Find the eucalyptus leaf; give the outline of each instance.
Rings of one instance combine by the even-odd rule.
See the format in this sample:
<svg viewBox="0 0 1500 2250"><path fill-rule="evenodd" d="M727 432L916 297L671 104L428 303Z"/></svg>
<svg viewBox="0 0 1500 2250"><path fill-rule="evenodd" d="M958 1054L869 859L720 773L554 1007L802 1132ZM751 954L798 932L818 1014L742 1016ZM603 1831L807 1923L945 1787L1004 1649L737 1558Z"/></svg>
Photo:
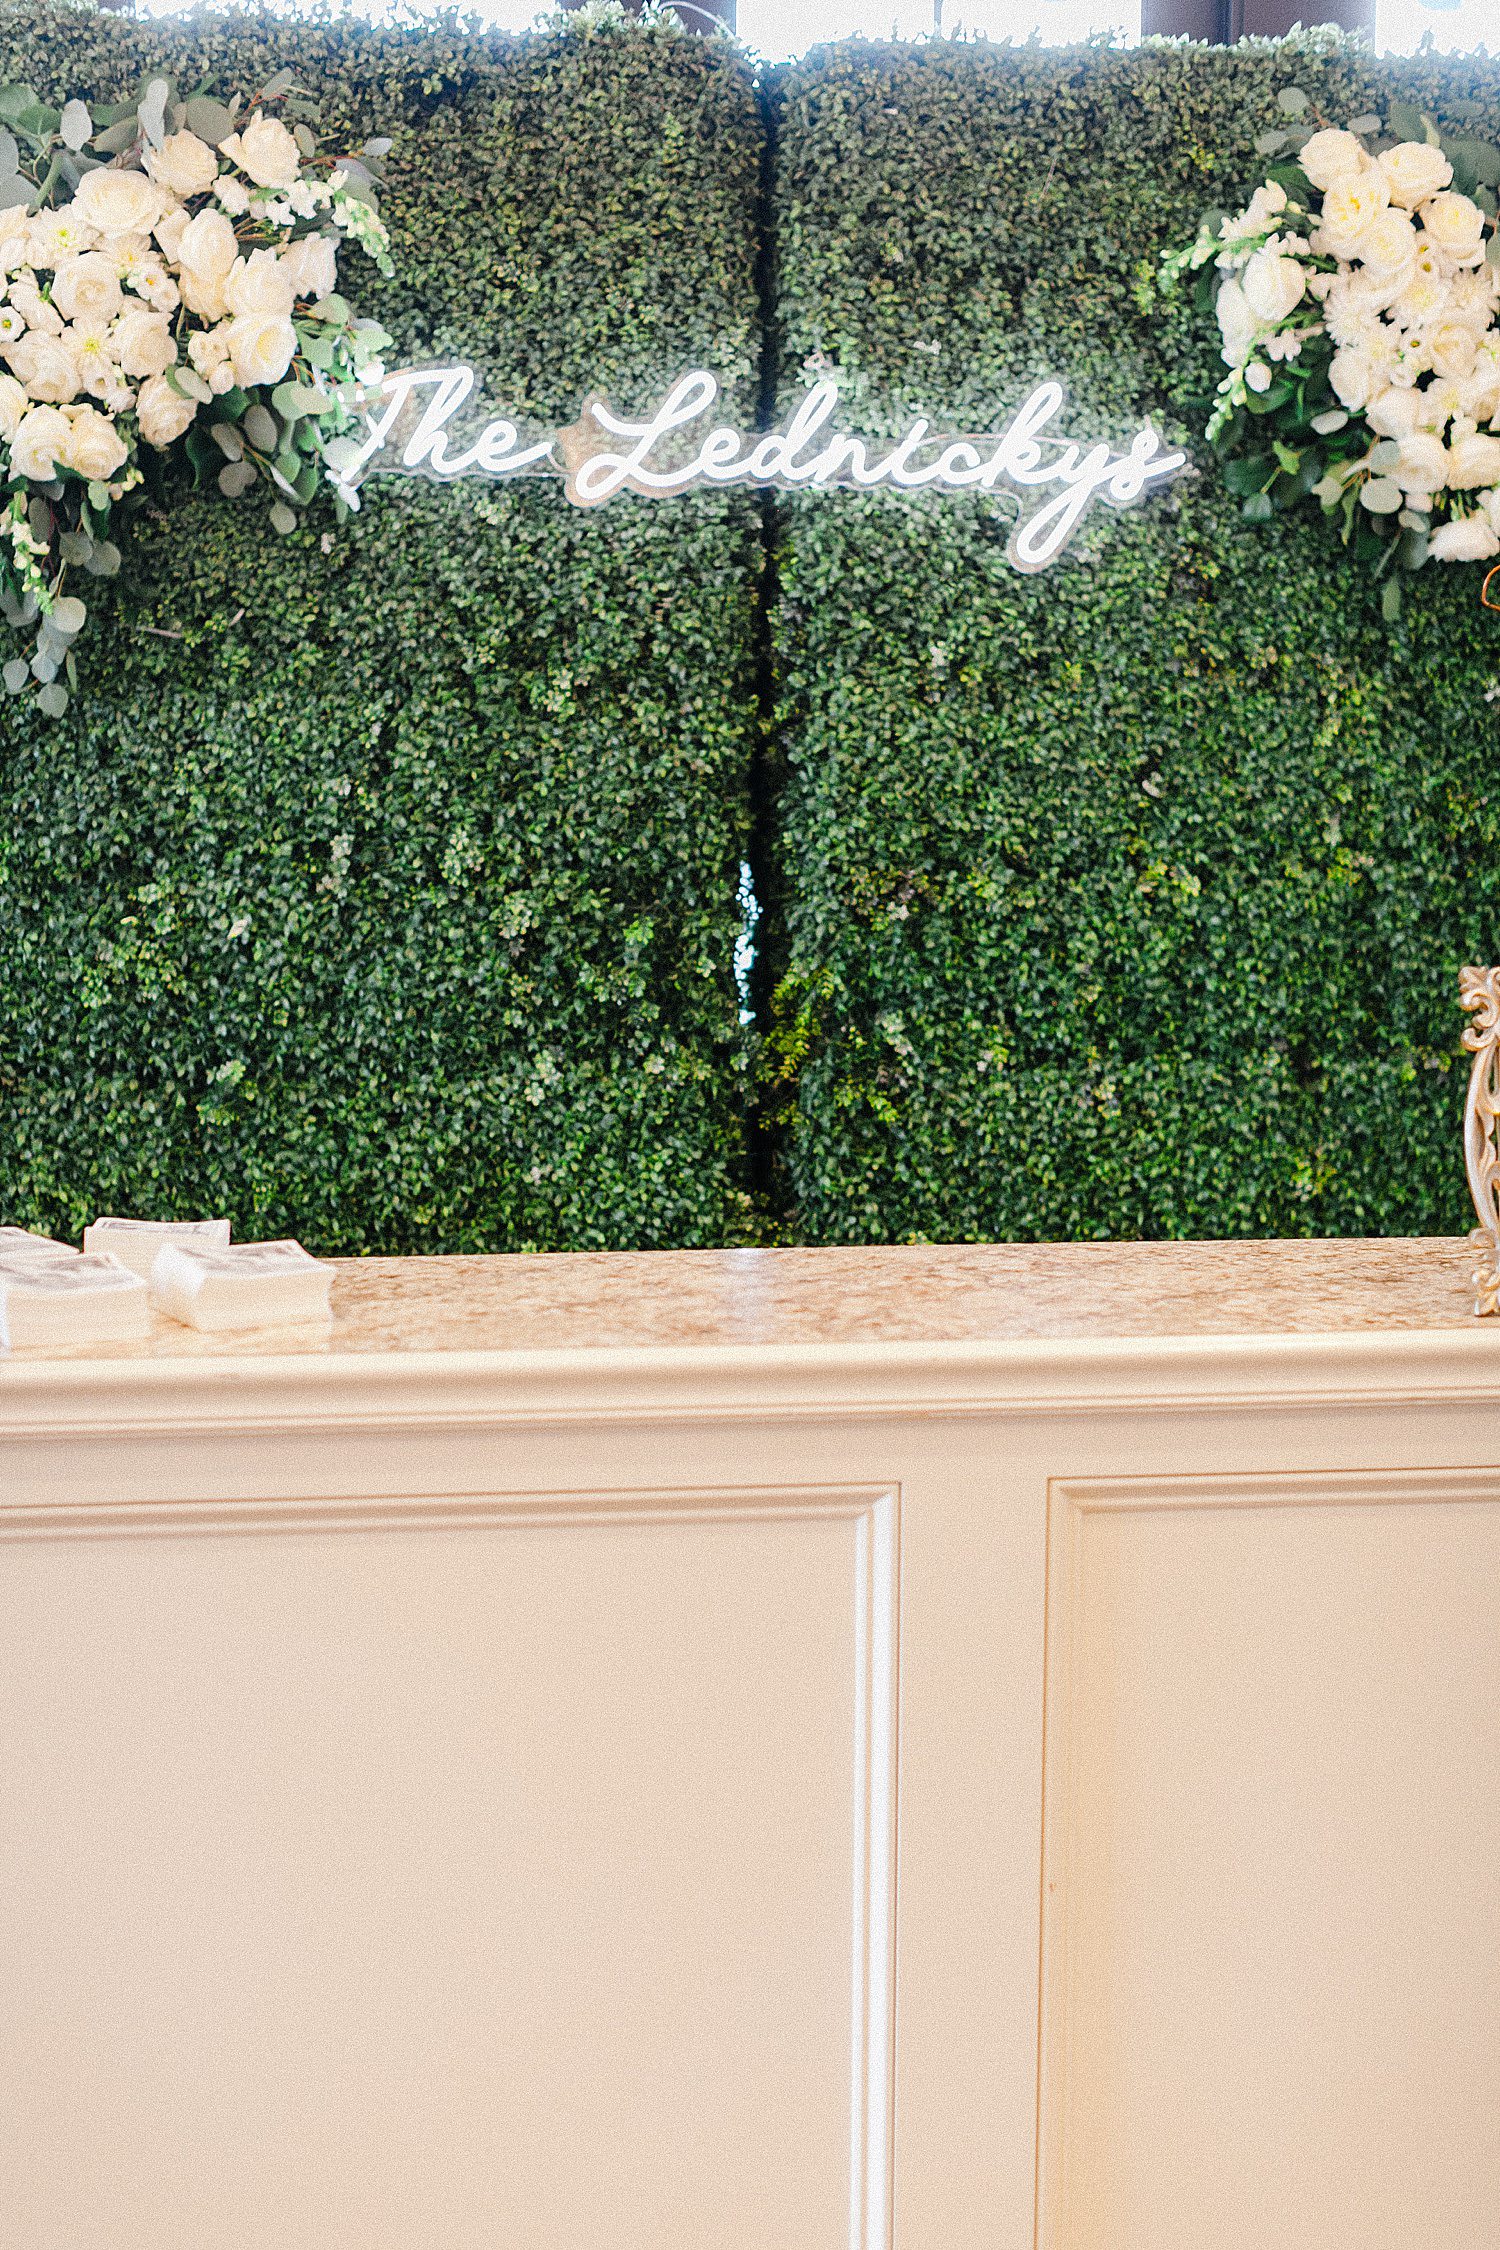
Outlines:
<svg viewBox="0 0 1500 2250"><path fill-rule="evenodd" d="M28 523L32 538L45 545L50 542L53 526L53 516L51 508L44 500L34 497L28 504Z"/></svg>
<svg viewBox="0 0 1500 2250"><path fill-rule="evenodd" d="M237 462L229 462L219 471L218 480L219 489L224 496L232 499L243 496L255 484L257 472L253 463L242 459Z"/></svg>
<svg viewBox="0 0 1500 2250"><path fill-rule="evenodd" d="M83 530L69 530L62 533L59 540L59 551L63 562L71 566L85 567L93 554L94 542L90 535Z"/></svg>
<svg viewBox="0 0 1500 2250"><path fill-rule="evenodd" d="M365 157L378 159L388 154L393 146L392 138L385 136L377 136L367 139L363 145L362 153Z"/></svg>
<svg viewBox="0 0 1500 2250"><path fill-rule="evenodd" d="M1381 605L1383 618L1390 623L1394 623L1400 618L1403 602L1402 589L1400 579L1393 576L1383 588Z"/></svg>
<svg viewBox="0 0 1500 2250"><path fill-rule="evenodd" d="M1387 124L1390 132L1403 142L1419 142L1425 139L1427 121L1419 110L1409 103L1393 99L1388 106Z"/></svg>
<svg viewBox="0 0 1500 2250"><path fill-rule="evenodd" d="M85 146L93 134L94 126L89 109L83 101L75 98L67 102L61 113L60 130L63 141L70 149L77 150Z"/></svg>
<svg viewBox="0 0 1500 2250"><path fill-rule="evenodd" d="M140 124L152 146L159 146L166 136L166 106L171 94L170 84L165 78L155 78L150 81L141 100L139 111Z"/></svg>
<svg viewBox="0 0 1500 2250"><path fill-rule="evenodd" d="M118 574L122 560L121 550L114 542L106 540L95 543L86 567L93 576L112 577Z"/></svg>
<svg viewBox="0 0 1500 2250"><path fill-rule="evenodd" d="M277 532L285 537L297 528L299 519L296 511L283 501L277 501L270 510L270 520Z"/></svg>
<svg viewBox="0 0 1500 2250"><path fill-rule="evenodd" d="M4 129L0 129L0 174L9 177L19 170L19 151L14 135Z"/></svg>
<svg viewBox="0 0 1500 2250"><path fill-rule="evenodd" d="M52 628L59 635L70 639L82 630L87 620L87 606L78 596L64 595L55 602L49 616Z"/></svg>
<svg viewBox="0 0 1500 2250"><path fill-rule="evenodd" d="M35 91L29 84L22 83L12 85L0 86L0 117L12 122L39 107L39 99Z"/></svg>
<svg viewBox="0 0 1500 2250"><path fill-rule="evenodd" d="M1253 144L1256 152L1265 155L1276 154L1287 148L1291 142L1291 135L1283 129L1270 129L1257 134Z"/></svg>
<svg viewBox="0 0 1500 2250"><path fill-rule="evenodd" d="M1278 105L1285 114L1292 117L1301 117L1309 109L1309 97L1301 88L1293 86L1282 89L1278 95Z"/></svg>
<svg viewBox="0 0 1500 2250"><path fill-rule="evenodd" d="M30 683L30 669L27 660L19 656L6 662L0 675L8 692L13 695L23 692Z"/></svg>
<svg viewBox="0 0 1500 2250"><path fill-rule="evenodd" d="M278 99L290 90L294 82L294 73L289 68L281 68L266 83L261 92L261 101L273 101Z"/></svg>
<svg viewBox="0 0 1500 2250"><path fill-rule="evenodd" d="M1243 514L1246 520L1252 522L1264 522L1270 520L1274 512L1270 496L1264 492L1254 492L1243 501Z"/></svg>
<svg viewBox="0 0 1500 2250"><path fill-rule="evenodd" d="M306 124L298 124L294 129L294 137L298 148L304 159L310 160L316 155L317 147L316 138Z"/></svg>
<svg viewBox="0 0 1500 2250"><path fill-rule="evenodd" d="M99 515L107 515L111 504L107 486L97 482L90 482L88 489L89 506Z"/></svg>
<svg viewBox="0 0 1500 2250"><path fill-rule="evenodd" d="M1310 426L1315 433L1321 436L1331 435L1345 427L1349 421L1349 414L1343 408L1334 408L1313 416Z"/></svg>
<svg viewBox="0 0 1500 2250"><path fill-rule="evenodd" d="M234 121L226 105L208 96L194 95L184 105L187 128L210 145L217 147L234 132Z"/></svg>
<svg viewBox="0 0 1500 2250"><path fill-rule="evenodd" d="M219 420L210 425L209 434L230 462L237 463L244 460L244 443L239 431L229 424Z"/></svg>
<svg viewBox="0 0 1500 2250"><path fill-rule="evenodd" d="M1363 113L1349 120L1347 127L1349 132L1358 136L1366 136L1377 133L1381 130L1381 120L1377 114Z"/></svg>
<svg viewBox="0 0 1500 2250"><path fill-rule="evenodd" d="M61 718L68 706L69 698L67 690L59 684L49 683L39 690L36 700L39 709L49 718Z"/></svg>
<svg viewBox="0 0 1500 2250"><path fill-rule="evenodd" d="M58 660L44 653L40 649L30 660L29 670L34 679L44 684L49 684L55 679L59 664Z"/></svg>
<svg viewBox="0 0 1500 2250"><path fill-rule="evenodd" d="M1399 467L1402 457L1402 448L1398 441L1391 439L1383 439L1373 447L1369 456L1370 467L1383 472Z"/></svg>
<svg viewBox="0 0 1500 2250"><path fill-rule="evenodd" d="M242 428L245 440L258 451L273 453L280 442L280 428L274 415L260 402L256 401L247 410L243 418Z"/></svg>
<svg viewBox="0 0 1500 2250"><path fill-rule="evenodd" d="M320 414L328 409L331 402L326 393L312 386L289 380L277 386L272 393L272 405L288 422L309 414Z"/></svg>
<svg viewBox="0 0 1500 2250"><path fill-rule="evenodd" d="M0 177L0 210L10 209L30 202L33 192L33 182L20 176L12 174Z"/></svg>
<svg viewBox="0 0 1500 2250"><path fill-rule="evenodd" d="M92 145L96 150L107 156L119 155L132 146L138 137L140 128L136 114L132 111L131 115L95 134Z"/></svg>

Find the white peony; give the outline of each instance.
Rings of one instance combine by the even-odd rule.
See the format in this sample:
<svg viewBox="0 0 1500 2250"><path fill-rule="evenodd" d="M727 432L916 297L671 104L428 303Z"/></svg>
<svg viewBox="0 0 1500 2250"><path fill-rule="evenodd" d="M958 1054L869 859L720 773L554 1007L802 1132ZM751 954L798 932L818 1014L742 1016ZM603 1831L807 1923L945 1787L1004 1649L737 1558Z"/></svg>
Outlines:
<svg viewBox="0 0 1500 2250"><path fill-rule="evenodd" d="M1483 257L1484 214L1469 197L1445 190L1431 197L1423 206L1420 214L1426 233L1446 258L1457 264L1475 264Z"/></svg>
<svg viewBox="0 0 1500 2250"><path fill-rule="evenodd" d="M164 192L143 173L107 164L84 174L74 192L72 210L82 222L102 233L148 232L171 206Z"/></svg>
<svg viewBox="0 0 1500 2250"><path fill-rule="evenodd" d="M1455 444L1451 452L1447 483L1454 489L1488 488L1500 484L1500 437L1474 433Z"/></svg>
<svg viewBox="0 0 1500 2250"><path fill-rule="evenodd" d="M1409 217L1400 211L1388 209L1376 215L1359 237L1354 254L1361 260L1371 278L1383 287L1394 282L1399 289L1414 271L1418 249L1418 237Z"/></svg>
<svg viewBox="0 0 1500 2250"><path fill-rule="evenodd" d="M1474 371L1476 359L1476 340L1471 328L1453 322L1447 322L1428 332L1425 339L1427 354L1434 372L1439 376L1459 383Z"/></svg>
<svg viewBox="0 0 1500 2250"><path fill-rule="evenodd" d="M71 426L67 417L54 405L33 406L21 419L10 441L12 474L43 482L50 481L55 475L58 462L65 454L71 435Z"/></svg>
<svg viewBox="0 0 1500 2250"><path fill-rule="evenodd" d="M113 421L90 406L76 406L68 409L69 439L59 458L63 464L90 480L104 481L123 465L128 457L128 448Z"/></svg>
<svg viewBox="0 0 1500 2250"><path fill-rule="evenodd" d="M176 347L167 318L141 305L127 309L115 323L111 340L116 357L126 374L138 379L162 373L176 361Z"/></svg>
<svg viewBox="0 0 1500 2250"><path fill-rule="evenodd" d="M165 448L186 431L197 413L197 402L175 391L164 375L153 375L142 384L136 406L137 418L142 438L154 447Z"/></svg>
<svg viewBox="0 0 1500 2250"><path fill-rule="evenodd" d="M1389 192L1382 174L1372 167L1365 171L1340 177L1325 193L1319 230L1313 241L1316 248L1341 260L1356 254L1365 231L1389 206Z"/></svg>
<svg viewBox="0 0 1500 2250"><path fill-rule="evenodd" d="M223 153L260 186L276 189L289 187L298 176L299 154L294 137L281 120L256 112L246 127L220 144Z"/></svg>
<svg viewBox="0 0 1500 2250"><path fill-rule="evenodd" d="M1440 438L1430 432L1419 429L1400 440L1401 460L1393 474L1403 490L1430 493L1442 490L1447 483L1450 457Z"/></svg>
<svg viewBox="0 0 1500 2250"><path fill-rule="evenodd" d="M1369 160L1365 149L1358 137L1347 131L1328 129L1313 134L1303 145L1298 160L1307 177L1315 188L1325 192L1345 178L1368 168Z"/></svg>
<svg viewBox="0 0 1500 2250"><path fill-rule="evenodd" d="M1405 438L1417 429L1419 421L1419 395L1412 389L1390 388L1373 396L1366 405L1366 417L1371 428L1380 436L1397 439Z"/></svg>
<svg viewBox="0 0 1500 2250"><path fill-rule="evenodd" d="M296 333L289 318L281 316L251 313L235 318L228 327L227 340L235 378L244 387L278 383L285 375L296 350Z"/></svg>
<svg viewBox="0 0 1500 2250"><path fill-rule="evenodd" d="M1329 382L1340 403L1351 411L1359 411L1367 407L1377 388L1377 373L1373 356L1362 346L1346 346L1335 353L1328 369Z"/></svg>
<svg viewBox="0 0 1500 2250"><path fill-rule="evenodd" d="M238 245L231 223L222 211L208 207L197 214L181 234L175 254L176 261L184 273L204 282L223 283L238 256Z"/></svg>
<svg viewBox="0 0 1500 2250"><path fill-rule="evenodd" d="M1434 561L1484 561L1500 554L1500 538L1484 516L1474 514L1445 523L1431 534L1428 551Z"/></svg>
<svg viewBox="0 0 1500 2250"><path fill-rule="evenodd" d="M1223 342L1222 358L1231 368L1240 365L1251 348L1257 331L1257 325L1239 281L1230 278L1221 285L1216 299L1216 312Z"/></svg>
<svg viewBox="0 0 1500 2250"><path fill-rule="evenodd" d="M167 136L158 148L148 148L145 155L146 167L152 179L177 195L185 198L207 192L218 177L218 161L212 148L194 133L184 130Z"/></svg>
<svg viewBox="0 0 1500 2250"><path fill-rule="evenodd" d="M0 373L0 439L9 442L13 437L27 409L28 401L22 385L9 373Z"/></svg>
<svg viewBox="0 0 1500 2250"><path fill-rule="evenodd" d="M1386 181L1392 202L1411 210L1430 196L1449 185L1453 176L1451 164L1438 148L1424 142L1404 142L1381 153L1377 161Z"/></svg>
<svg viewBox="0 0 1500 2250"><path fill-rule="evenodd" d="M1257 251L1246 264L1240 283L1249 310L1257 321L1267 326L1275 326L1288 317L1302 299L1305 287L1303 270L1297 260L1274 251L1267 246Z"/></svg>
<svg viewBox="0 0 1500 2250"><path fill-rule="evenodd" d="M331 293L337 282L337 252L335 242L323 235L311 234L297 240L281 252L281 266L292 278L296 300L315 301Z"/></svg>
<svg viewBox="0 0 1500 2250"><path fill-rule="evenodd" d="M11 368L32 399L53 404L65 403L75 398L81 385L80 372L73 354L62 339L37 329L30 329L8 348L5 355Z"/></svg>
<svg viewBox="0 0 1500 2250"><path fill-rule="evenodd" d="M57 267L51 289L52 302L67 320L108 317L121 304L121 291L118 276L110 259L96 250L61 259Z"/></svg>
<svg viewBox="0 0 1500 2250"><path fill-rule="evenodd" d="M258 316L284 319L290 315L296 293L293 273L272 249L257 249L247 258L238 258L224 281L224 294L230 312L237 316Z"/></svg>
<svg viewBox="0 0 1500 2250"><path fill-rule="evenodd" d="M182 300L193 313L203 320L212 322L224 319L228 310L221 281L200 278L184 268L180 276L180 288Z"/></svg>

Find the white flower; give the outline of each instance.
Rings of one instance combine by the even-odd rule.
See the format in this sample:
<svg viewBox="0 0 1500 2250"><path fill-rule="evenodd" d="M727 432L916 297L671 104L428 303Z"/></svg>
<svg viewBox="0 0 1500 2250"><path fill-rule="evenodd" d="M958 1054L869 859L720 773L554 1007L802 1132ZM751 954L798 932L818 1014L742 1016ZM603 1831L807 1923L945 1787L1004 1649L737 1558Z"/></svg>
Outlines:
<svg viewBox="0 0 1500 2250"><path fill-rule="evenodd" d="M1303 145L1298 160L1307 177L1316 189L1327 191L1338 181L1367 168L1370 160L1361 141L1351 133L1334 128L1313 133Z"/></svg>
<svg viewBox="0 0 1500 2250"><path fill-rule="evenodd" d="M189 336L187 348L190 361L199 374L206 376L227 360L229 353L228 327L222 326L211 329L196 331Z"/></svg>
<svg viewBox="0 0 1500 2250"><path fill-rule="evenodd" d="M225 174L220 176L215 189L217 199L225 211L234 217L243 216L249 209L249 193L243 183L231 175Z"/></svg>
<svg viewBox="0 0 1500 2250"><path fill-rule="evenodd" d="M100 236L96 251L106 259L118 278L125 280L139 272L147 261L154 258L152 236L142 233Z"/></svg>
<svg viewBox="0 0 1500 2250"><path fill-rule="evenodd" d="M1484 561L1500 554L1500 538L1484 515L1472 514L1446 522L1431 534L1428 550L1429 557L1436 561Z"/></svg>
<svg viewBox="0 0 1500 2250"><path fill-rule="evenodd" d="M280 229L290 228L294 222L296 214L288 196L268 199L252 199L252 210L272 227Z"/></svg>
<svg viewBox="0 0 1500 2250"><path fill-rule="evenodd" d="M138 379L162 373L176 361L176 348L167 318L141 306L127 309L115 323L111 340L116 357L126 374Z"/></svg>
<svg viewBox="0 0 1500 2250"><path fill-rule="evenodd" d="M234 319L229 325L227 339L235 379L244 387L278 383L285 375L296 350L296 334L290 320L284 316L249 313Z"/></svg>
<svg viewBox="0 0 1500 2250"><path fill-rule="evenodd" d="M294 213L298 216L308 218L314 216L319 206L319 199L315 184L304 180L293 182L288 191L288 200Z"/></svg>
<svg viewBox="0 0 1500 2250"><path fill-rule="evenodd" d="M102 233L148 232L170 207L170 198L141 171L121 169L111 163L85 173L75 190L71 208L78 220Z"/></svg>
<svg viewBox="0 0 1500 2250"><path fill-rule="evenodd" d="M1419 416L1418 395L1413 389L1389 388L1370 398L1365 408L1367 422L1377 434L1386 438L1403 439L1417 430Z"/></svg>
<svg viewBox="0 0 1500 2250"><path fill-rule="evenodd" d="M177 284L162 266L153 261L143 266L134 279L133 285L136 291L155 312L166 314L174 312L181 301Z"/></svg>
<svg viewBox="0 0 1500 2250"><path fill-rule="evenodd" d="M96 250L62 258L58 263L51 289L52 302L67 320L108 317L121 303L120 283L113 262Z"/></svg>
<svg viewBox="0 0 1500 2250"><path fill-rule="evenodd" d="M1452 179L1452 166L1439 149L1424 142L1404 142L1380 154L1377 161L1386 181L1392 202L1411 210L1436 192L1448 186Z"/></svg>
<svg viewBox="0 0 1500 2250"><path fill-rule="evenodd" d="M222 153L260 186L278 189L289 187L299 173L299 153L293 135L279 119L256 112L248 124L239 134L231 136L221 144Z"/></svg>
<svg viewBox="0 0 1500 2250"><path fill-rule="evenodd" d="M1401 460L1393 474L1403 490L1431 493L1443 489L1447 482L1450 457L1440 438L1429 432L1418 429L1400 440Z"/></svg>
<svg viewBox="0 0 1500 2250"><path fill-rule="evenodd" d="M1449 379L1441 378L1423 390L1408 393L1414 402L1415 418L1412 427L1429 430L1441 435L1452 418L1464 414L1465 397L1462 385Z"/></svg>
<svg viewBox="0 0 1500 2250"><path fill-rule="evenodd" d="M50 335L59 335L64 325L61 315L41 295L35 275L27 271L15 276L9 287L9 301L29 327Z"/></svg>
<svg viewBox="0 0 1500 2250"><path fill-rule="evenodd" d="M1451 281L1438 269L1430 249L1418 254L1413 272L1394 301L1393 310L1400 324L1407 329L1418 329L1431 323L1450 309L1452 288Z"/></svg>
<svg viewBox="0 0 1500 2250"><path fill-rule="evenodd" d="M1257 324L1248 304L1242 285L1238 280L1230 279L1221 285L1217 295L1216 312L1223 342L1222 359L1231 367L1240 366L1251 348L1257 331Z"/></svg>
<svg viewBox="0 0 1500 2250"><path fill-rule="evenodd" d="M1466 196L1449 190L1433 195L1423 206L1420 214L1425 231L1441 252L1456 264L1476 264L1483 255L1484 215L1477 205Z"/></svg>
<svg viewBox="0 0 1500 2250"><path fill-rule="evenodd" d="M76 406L68 409L69 439L59 458L63 464L90 480L103 481L124 465L128 457L128 448L114 423L91 406Z"/></svg>
<svg viewBox="0 0 1500 2250"><path fill-rule="evenodd" d="M1288 317L1303 297L1305 284L1302 269L1295 259L1281 255L1267 247L1256 252L1245 266L1240 283L1249 311L1259 323L1274 327Z"/></svg>
<svg viewBox="0 0 1500 2250"><path fill-rule="evenodd" d="M65 333L65 341L78 367L81 387L92 396L103 397L119 384L120 374L113 349L111 322L106 318L74 322Z"/></svg>
<svg viewBox="0 0 1500 2250"><path fill-rule="evenodd" d="M1403 212L1387 209L1375 215L1359 235L1352 254L1361 260L1372 277L1384 284L1398 277L1403 283L1414 269L1418 246L1418 237L1409 217Z"/></svg>
<svg viewBox="0 0 1500 2250"><path fill-rule="evenodd" d="M222 211L206 207L194 217L180 237L175 255L182 272L201 282L222 284L235 262L239 250L232 224Z"/></svg>
<svg viewBox="0 0 1500 2250"><path fill-rule="evenodd" d="M153 230L154 236L164 255L175 263L178 259L182 238L191 222L187 212L180 207L170 212L158 222Z"/></svg>
<svg viewBox="0 0 1500 2250"><path fill-rule="evenodd" d="M135 410L142 438L154 447L163 448L170 444L188 428L197 413L197 402L177 392L163 375L153 375L141 387Z"/></svg>
<svg viewBox="0 0 1500 2250"><path fill-rule="evenodd" d="M146 168L153 179L177 195L185 198L206 192L218 178L218 161L212 149L194 133L184 130L166 136L159 147L148 148L145 155Z"/></svg>
<svg viewBox="0 0 1500 2250"><path fill-rule="evenodd" d="M208 378L211 391L216 395L222 395L235 386L236 374L232 363L226 361L212 371Z"/></svg>
<svg viewBox="0 0 1500 2250"><path fill-rule="evenodd" d="M13 437L27 409L28 403L24 389L14 376L0 372L0 439L9 442Z"/></svg>
<svg viewBox="0 0 1500 2250"><path fill-rule="evenodd" d="M1465 437L1452 447L1448 475L1448 485L1454 489L1473 489L1500 485L1500 436L1474 434Z"/></svg>
<svg viewBox="0 0 1500 2250"><path fill-rule="evenodd" d="M227 315L227 307L221 280L204 280L183 267L180 276L180 289L182 300L191 311L205 321L219 321Z"/></svg>
<svg viewBox="0 0 1500 2250"><path fill-rule="evenodd" d="M42 482L50 481L55 476L58 459L64 455L71 437L71 426L67 417L54 405L33 406L21 419L10 440L12 473Z"/></svg>
<svg viewBox="0 0 1500 2250"><path fill-rule="evenodd" d="M37 329L29 329L5 351L10 367L34 400L57 404L68 402L75 398L80 387L80 374L73 353L60 338Z"/></svg>
<svg viewBox="0 0 1500 2250"><path fill-rule="evenodd" d="M312 234L302 237L282 251L280 261L283 270L292 280L296 300L315 301L330 294L334 290L337 279L337 249L334 241L323 235Z"/></svg>
<svg viewBox="0 0 1500 2250"><path fill-rule="evenodd" d="M1377 374L1374 361L1369 351L1362 346L1354 345L1342 348L1335 353L1329 367L1328 376L1331 387L1342 405L1351 411L1359 411L1367 406L1376 388Z"/></svg>
<svg viewBox="0 0 1500 2250"><path fill-rule="evenodd" d="M1263 393L1269 389L1272 379L1271 367L1256 361L1247 367L1245 373L1245 381L1248 388L1258 394Z"/></svg>
<svg viewBox="0 0 1500 2250"><path fill-rule="evenodd" d="M1324 303L1324 325L1336 345L1360 345L1373 351L1383 346L1384 338L1379 316L1381 308L1364 282L1355 275L1341 274L1333 278Z"/></svg>
<svg viewBox="0 0 1500 2250"><path fill-rule="evenodd" d="M25 331L27 325L20 311L12 305L0 306L0 349L13 342Z"/></svg>
<svg viewBox="0 0 1500 2250"><path fill-rule="evenodd" d="M225 281L224 292L229 311L236 316L258 316L285 319L290 314L296 293L293 274L273 250L261 248L252 252L248 258L237 258Z"/></svg>
<svg viewBox="0 0 1500 2250"><path fill-rule="evenodd" d="M1450 321L1428 332L1424 340L1428 359L1435 373L1450 380L1461 381L1474 371L1476 356L1476 340L1470 328Z"/></svg>
<svg viewBox="0 0 1500 2250"><path fill-rule="evenodd" d="M1317 249L1338 258L1347 258L1357 253L1362 235L1389 205L1389 192L1382 175L1374 167L1340 176L1325 194L1318 235L1314 238Z"/></svg>

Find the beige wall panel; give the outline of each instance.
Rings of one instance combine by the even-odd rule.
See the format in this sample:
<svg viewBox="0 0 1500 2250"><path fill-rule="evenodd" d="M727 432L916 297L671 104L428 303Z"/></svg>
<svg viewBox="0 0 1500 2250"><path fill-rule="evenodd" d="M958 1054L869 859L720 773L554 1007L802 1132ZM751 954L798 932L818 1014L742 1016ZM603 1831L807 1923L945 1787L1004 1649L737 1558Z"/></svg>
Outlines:
<svg viewBox="0 0 1500 2250"><path fill-rule="evenodd" d="M1500 1476L1445 1471L1053 1486L1041 2120L1041 2250L1450 2250L1495 2239L1500 2180Z"/></svg>
<svg viewBox="0 0 1500 2250"><path fill-rule="evenodd" d="M863 2250L888 2240L896 1504L892 1494L802 1492L531 1506L409 1505L198 1511L51 1526L10 1509L0 1550L0 2167L4 2250L575 2250Z"/></svg>

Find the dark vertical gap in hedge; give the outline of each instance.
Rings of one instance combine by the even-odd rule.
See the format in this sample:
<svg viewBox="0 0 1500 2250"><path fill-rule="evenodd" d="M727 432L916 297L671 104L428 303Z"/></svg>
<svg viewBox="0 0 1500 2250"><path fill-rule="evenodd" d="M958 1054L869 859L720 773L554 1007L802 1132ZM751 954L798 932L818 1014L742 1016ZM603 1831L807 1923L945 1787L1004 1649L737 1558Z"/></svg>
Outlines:
<svg viewBox="0 0 1500 2250"><path fill-rule="evenodd" d="M758 725L750 772L750 826L748 848L752 892L760 910L748 988L755 1031L763 1032L784 946L779 843L780 830L777 669L773 626L780 599L778 554L781 532L780 511L774 491L759 494L760 562L754 613L754 662ZM757 426L768 429L775 418L781 343L777 311L777 255L775 190L777 117L772 90L761 86L762 139L756 213L757 252L754 278L760 333ZM747 1109L747 1153L752 1197L773 1240L783 1230L785 1166L779 1159L777 1126L758 1085L752 1082Z"/></svg>

